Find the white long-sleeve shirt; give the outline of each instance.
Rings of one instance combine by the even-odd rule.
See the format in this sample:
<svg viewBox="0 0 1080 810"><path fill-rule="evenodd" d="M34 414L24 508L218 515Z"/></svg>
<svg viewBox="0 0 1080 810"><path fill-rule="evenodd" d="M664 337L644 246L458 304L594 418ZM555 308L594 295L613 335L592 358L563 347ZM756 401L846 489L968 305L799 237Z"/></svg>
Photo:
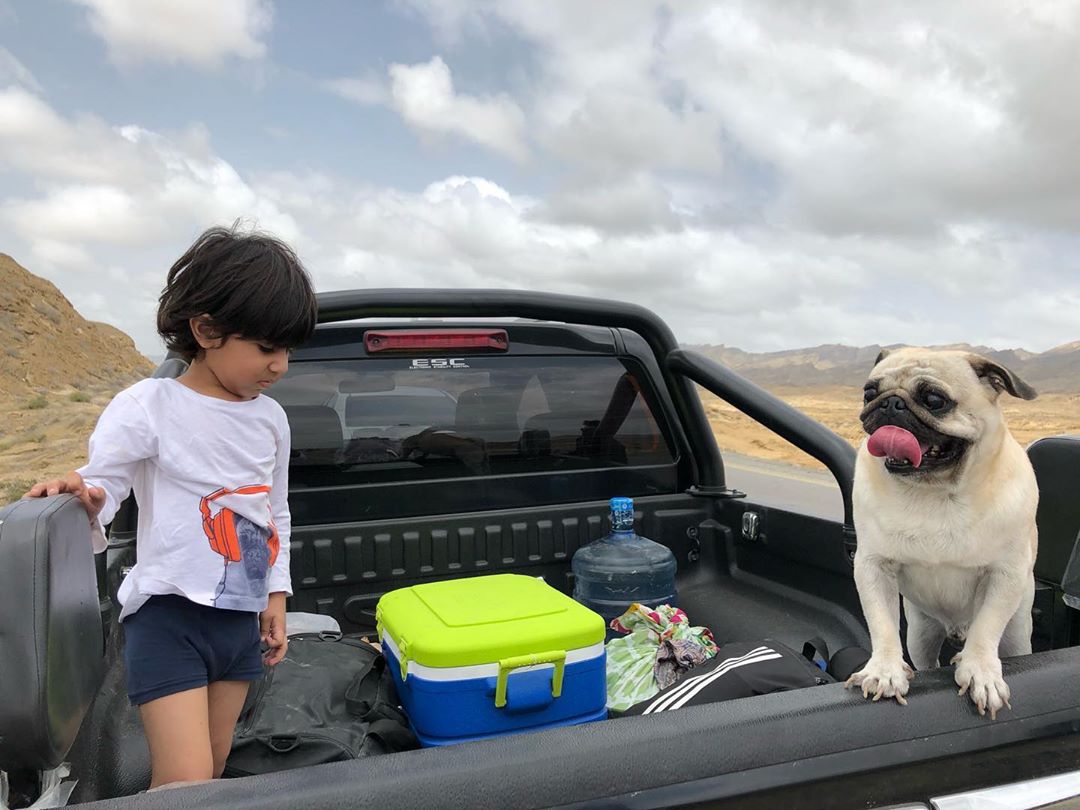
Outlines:
<svg viewBox="0 0 1080 810"><path fill-rule="evenodd" d="M267 608L269 592L291 592L289 565L290 516L287 499L290 434L285 412L275 400L261 395L251 400L235 402L202 395L174 379L145 379L117 394L101 415L89 443L89 462L78 470L88 485L102 487L107 495L94 534L94 551L104 551L105 541L99 525L110 522L130 490L138 501L137 562L120 586L121 619L135 612L153 594L179 594L197 603L229 609L258 612Z"/></svg>

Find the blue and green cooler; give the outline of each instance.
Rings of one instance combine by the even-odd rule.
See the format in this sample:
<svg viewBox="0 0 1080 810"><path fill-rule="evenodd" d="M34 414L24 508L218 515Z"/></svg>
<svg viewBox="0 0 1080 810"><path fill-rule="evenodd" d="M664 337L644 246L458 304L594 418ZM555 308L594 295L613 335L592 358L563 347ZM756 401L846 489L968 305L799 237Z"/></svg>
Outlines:
<svg viewBox="0 0 1080 810"><path fill-rule="evenodd" d="M402 703L419 740L427 747L606 719L604 620L592 611L538 579L524 575L504 574L429 583L389 592L380 599L376 611L380 639Z"/></svg>

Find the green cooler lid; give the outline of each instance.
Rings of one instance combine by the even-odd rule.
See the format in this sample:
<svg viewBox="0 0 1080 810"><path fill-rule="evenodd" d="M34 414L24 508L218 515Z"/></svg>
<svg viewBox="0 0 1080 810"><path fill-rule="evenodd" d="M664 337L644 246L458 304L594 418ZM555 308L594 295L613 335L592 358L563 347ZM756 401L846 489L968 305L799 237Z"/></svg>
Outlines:
<svg viewBox="0 0 1080 810"><path fill-rule="evenodd" d="M606 627L602 617L539 579L518 574L500 574L430 583L396 590L384 595L379 601L376 614L380 635L387 633L401 652L403 659L432 667L457 667L491 663L510 657L555 651L570 651L604 642Z"/></svg>

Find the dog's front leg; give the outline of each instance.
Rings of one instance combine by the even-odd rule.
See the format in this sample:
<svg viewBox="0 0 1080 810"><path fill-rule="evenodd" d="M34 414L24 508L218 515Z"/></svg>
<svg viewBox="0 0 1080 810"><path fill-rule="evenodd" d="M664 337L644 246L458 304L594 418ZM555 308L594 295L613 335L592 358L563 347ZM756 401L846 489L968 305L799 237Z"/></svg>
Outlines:
<svg viewBox="0 0 1080 810"><path fill-rule="evenodd" d="M925 612L907 597L902 601L907 621L907 649L912 663L918 672L937 668L941 650L946 634L946 629L939 620Z"/></svg>
<svg viewBox="0 0 1080 810"><path fill-rule="evenodd" d="M954 678L960 689L960 695L968 693L982 716L989 709L991 719L996 719L996 713L1004 706L1009 707L1010 691L1002 676L1001 662L998 656L998 648L1005 628L1016 612L1026 588L1028 573L1019 574L1013 569L991 568L980 583L976 596L976 612L963 648L952 660L956 667Z"/></svg>
<svg viewBox="0 0 1080 810"><path fill-rule="evenodd" d="M871 637L872 653L866 665L848 679L845 686L860 686L865 697L873 696L874 701L890 697L905 705L910 679L915 674L902 658L899 625L899 592L896 575L895 564L877 555L864 553L861 549L856 554L854 569L855 581Z"/></svg>

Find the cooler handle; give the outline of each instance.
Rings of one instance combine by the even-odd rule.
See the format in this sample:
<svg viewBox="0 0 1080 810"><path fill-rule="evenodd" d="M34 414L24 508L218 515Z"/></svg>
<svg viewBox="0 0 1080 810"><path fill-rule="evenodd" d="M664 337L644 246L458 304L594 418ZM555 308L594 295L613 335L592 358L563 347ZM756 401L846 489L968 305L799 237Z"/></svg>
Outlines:
<svg viewBox="0 0 1080 810"><path fill-rule="evenodd" d="M554 664L554 670L552 682L552 697L557 698L561 695L565 666L566 652L561 650L530 654L503 659L499 660L499 670L496 683L495 702L496 708L504 708L507 703L507 681L511 671L525 667L548 664Z"/></svg>

